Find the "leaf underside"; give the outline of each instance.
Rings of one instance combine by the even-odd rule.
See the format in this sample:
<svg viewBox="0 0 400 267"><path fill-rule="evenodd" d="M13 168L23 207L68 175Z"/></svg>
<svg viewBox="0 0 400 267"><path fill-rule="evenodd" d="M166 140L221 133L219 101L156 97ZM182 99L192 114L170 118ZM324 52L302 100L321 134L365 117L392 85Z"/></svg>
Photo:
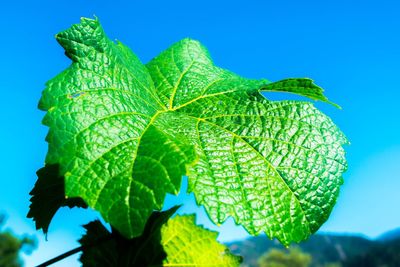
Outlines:
<svg viewBox="0 0 400 267"><path fill-rule="evenodd" d="M269 101L260 94L260 90L270 90L269 81L246 79L214 65L206 49L197 41L185 39L173 45L144 66L122 42L115 43L108 39L98 20L85 19L56 36L73 65L48 82L38 107L48 112L42 122L49 127L47 164L60 164L60 176L65 176L65 192L68 197L80 197L91 207L99 211L107 221L128 239L140 235L152 211L162 207L166 193L175 194L179 192L182 174L189 176L189 191L194 193L198 203L204 206L212 221L221 225L230 215L252 235L264 232L271 238L276 237L285 245L305 239L326 221L335 203L346 167L345 155L342 145L347 143L347 139L328 117L315 108L311 103L295 101ZM288 86L283 83L276 87L324 101L322 91L310 85L309 79L297 79Z"/></svg>

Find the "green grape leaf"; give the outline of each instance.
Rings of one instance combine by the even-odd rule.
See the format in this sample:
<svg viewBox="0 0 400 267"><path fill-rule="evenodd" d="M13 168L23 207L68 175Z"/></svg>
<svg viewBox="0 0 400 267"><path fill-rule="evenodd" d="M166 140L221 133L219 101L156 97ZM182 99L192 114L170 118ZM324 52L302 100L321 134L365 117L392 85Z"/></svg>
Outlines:
<svg viewBox="0 0 400 267"><path fill-rule="evenodd" d="M338 105L328 100L326 96L323 94L324 90L320 87L314 84L313 80L306 78L289 78L277 82L271 83L265 85L260 88L261 91L284 92L293 93L308 97L314 100L319 100L324 102L329 103L338 108L341 108Z"/></svg>
<svg viewBox="0 0 400 267"><path fill-rule="evenodd" d="M260 94L260 90L266 87L267 80L251 80L242 78L230 72L214 66L206 49L196 41L186 39L175 44L147 64L161 101L175 113L163 113L165 127L185 134L195 146L198 160L189 173L189 191L193 192L198 203L204 205L212 221L221 225L230 215L251 234L256 235L264 230L270 238L276 237L286 246L292 241L298 242L305 239L326 221L336 200L342 180L341 174L348 168L342 146L348 141L329 118L316 109L311 103L295 101L269 101ZM305 87L300 81L298 85Z"/></svg>
<svg viewBox="0 0 400 267"><path fill-rule="evenodd" d="M36 229L42 229L45 234L47 234L50 223L53 217L59 208L64 207L74 208L73 207L87 208L86 202L79 198L66 198L64 190L64 178L59 175L59 166L56 164L52 165L47 165L37 171L38 180L36 182L34 187L30 193L32 196L30 200L31 202L30 208L27 217L35 219L36 225Z"/></svg>
<svg viewBox="0 0 400 267"><path fill-rule="evenodd" d="M79 241L83 247L83 252L80 259L84 267L99 266L200 266L238 266L241 258L230 253L226 246L221 244L216 241L217 233L206 230L201 227L195 225L193 216L180 216L170 219L179 207L177 206L166 211L160 212L153 212L146 224L145 229L141 236L131 239L127 239L116 231L110 233L98 220L85 225L86 233Z"/></svg>
<svg viewBox="0 0 400 267"><path fill-rule="evenodd" d="M47 83L39 104L40 108L48 112L42 122L50 128L47 138L49 145L46 164L60 164L60 175L65 176L65 192L68 197L80 197L91 207L99 211L105 220L109 222L127 237L131 238L141 234L145 223L153 210L162 208L166 193L176 194L179 190L182 175L186 174L187 165L195 160L194 150L190 144L186 144L185 138L178 134L166 132L153 126L158 114L163 111L163 106L159 102L152 80L146 68L130 50L120 43L115 43L109 40L97 20L83 19L80 23L56 35L57 40L66 49L66 55L74 61L70 67Z"/></svg>
<svg viewBox="0 0 400 267"><path fill-rule="evenodd" d="M242 261L241 256L233 255L226 246L217 242L218 232L211 231L195 224L195 215L185 215L183 216L177 216L167 222L161 230L162 241L161 242L168 257L164 261L163 266L226 266L228 267L239 266Z"/></svg>
<svg viewBox="0 0 400 267"><path fill-rule="evenodd" d="M135 55L120 42L114 43L107 38L97 20L83 19L80 23L57 35L57 39L73 62L69 68L50 81L43 93L39 107L47 111L43 124L49 125L47 164L60 164L60 175L65 176L65 189L67 197L80 197L91 207L99 211L107 221L128 239L142 234L145 223L153 210L161 209L166 193L178 193L182 175L187 174L189 178L189 191L194 193L198 203L203 205L212 221L220 225L230 216L252 234L266 232L271 238L276 237L284 244L305 239L326 221L335 203L346 167L345 155L342 145L348 141L330 119L315 108L311 103L295 101L269 101L259 93L270 83L265 80L246 79L214 65L206 49L196 41L185 39L173 45L146 65L142 65ZM308 87L299 81L298 88L289 90L304 93Z"/></svg>

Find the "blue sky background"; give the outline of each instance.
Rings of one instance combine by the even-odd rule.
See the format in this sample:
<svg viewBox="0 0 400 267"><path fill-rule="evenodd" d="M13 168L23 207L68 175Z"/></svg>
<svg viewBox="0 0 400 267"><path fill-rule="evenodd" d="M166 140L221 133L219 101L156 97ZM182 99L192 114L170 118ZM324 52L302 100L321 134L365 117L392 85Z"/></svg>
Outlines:
<svg viewBox="0 0 400 267"><path fill-rule="evenodd" d="M99 18L110 38L126 43L145 63L171 44L185 37L197 38L208 48L216 64L249 78L266 78L273 81L289 77L310 77L326 90L326 95L333 101L341 105L344 110L338 110L328 104L315 104L331 117L347 135L352 144L347 149L349 166L337 205L328 221L320 230L332 232L354 232L374 237L385 231L400 226L400 141L399 137L400 95L400 1L375 1L214 1L146 1L126 0L100 1L88 0L2 1L0 9L0 88L1 92L0 171L0 209L9 215L8 226L18 234L36 234L39 240L39 247L31 256L25 257L27 266L32 266L77 246L76 241L82 233L81 225L98 216L95 212L63 209L54 217L46 243L41 232L35 232L33 221L26 219L29 203L29 193L36 179L35 171L43 165L47 145L44 140L47 130L40 122L44 114L36 108L45 82L67 67L70 63L53 37L56 33L79 21L82 16ZM198 221L221 231L220 239L225 241L245 237L246 233L231 221L219 228L211 225L201 208L196 208L192 197L183 194L178 198L168 197L167 204L186 202L181 212L198 211ZM55 266L78 266L77 257L72 257ZM273 100L289 96L268 94Z"/></svg>

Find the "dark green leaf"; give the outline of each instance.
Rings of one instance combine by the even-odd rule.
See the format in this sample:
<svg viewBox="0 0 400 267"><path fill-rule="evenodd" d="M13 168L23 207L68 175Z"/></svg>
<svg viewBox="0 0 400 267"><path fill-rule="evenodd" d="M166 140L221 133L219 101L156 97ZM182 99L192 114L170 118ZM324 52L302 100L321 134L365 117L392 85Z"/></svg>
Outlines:
<svg viewBox="0 0 400 267"><path fill-rule="evenodd" d="M176 206L164 212L153 212L146 224L144 232L141 236L131 239L127 239L115 231L111 233L102 225L100 221L94 221L84 226L87 232L80 241L84 248L83 253L80 259L84 266L161 266L163 261L167 256L161 243L161 228L177 210L180 206Z"/></svg>
<svg viewBox="0 0 400 267"><path fill-rule="evenodd" d="M59 208L64 207L74 208L73 207L87 208L87 206L83 200L79 198L66 198L64 187L64 178L59 175L59 167L56 163L52 165L47 165L39 170L37 172L38 179L36 182L34 187L30 193L31 197L31 205L27 217L35 219L36 225L36 229L42 229L45 234L47 234L50 223L53 217Z"/></svg>

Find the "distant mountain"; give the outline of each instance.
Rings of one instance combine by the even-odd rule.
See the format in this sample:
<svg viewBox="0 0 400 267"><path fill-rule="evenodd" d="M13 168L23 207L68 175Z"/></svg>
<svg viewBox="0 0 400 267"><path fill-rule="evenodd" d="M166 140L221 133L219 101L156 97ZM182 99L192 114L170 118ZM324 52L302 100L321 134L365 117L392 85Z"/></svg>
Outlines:
<svg viewBox="0 0 400 267"><path fill-rule="evenodd" d="M328 264L336 263L342 266L378 267L382 266L389 267L400 267L400 237L395 239L395 234L390 234L390 240L371 240L361 236L324 234L317 234L310 237L310 239L294 246L300 247L303 252L308 253L312 256L312 267L322 267ZM256 267L258 258L263 254L273 248L280 249L285 249L280 243L275 240L268 239L265 235L257 236L242 241L232 242L227 244L233 253L241 255L244 258L243 267Z"/></svg>
<svg viewBox="0 0 400 267"><path fill-rule="evenodd" d="M377 240L382 241L389 241L393 240L398 239L400 238L400 227L395 229L394 229L390 231L386 232L378 237Z"/></svg>
<svg viewBox="0 0 400 267"><path fill-rule="evenodd" d="M349 267L400 267L400 238L396 238L386 242L382 241L375 242L373 246L365 252L355 256L345 262L342 266Z"/></svg>

